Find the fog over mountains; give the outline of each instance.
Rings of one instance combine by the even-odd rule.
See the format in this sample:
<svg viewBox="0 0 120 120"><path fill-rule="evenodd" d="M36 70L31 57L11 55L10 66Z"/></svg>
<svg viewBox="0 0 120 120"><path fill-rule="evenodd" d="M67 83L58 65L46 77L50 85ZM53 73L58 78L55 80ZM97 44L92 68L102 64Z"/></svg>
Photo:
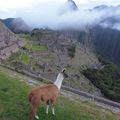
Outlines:
<svg viewBox="0 0 120 120"><path fill-rule="evenodd" d="M25 32L23 33L27 32L30 32L31 31L31 27L29 25L28 26L26 22L25 24L25 21L23 19L19 18L9 18L5 19L0 19L0 22L1 20L3 24L4 23L9 29L15 33Z"/></svg>
<svg viewBox="0 0 120 120"><path fill-rule="evenodd" d="M78 7L73 0L69 0L63 4L55 3L53 8L53 6L50 6L54 4L52 3L49 5L47 4L43 6L36 6L36 8L34 10L31 8L24 9L24 11L19 11L19 17L22 17L23 20L32 27L47 28L45 27L56 30L61 29L67 29L72 28L70 29L75 29L80 30L78 29L83 29L87 26L91 26L100 25L104 27L111 27L109 28L120 30L120 6L111 6L103 5L97 6L91 9L85 9L81 6Z"/></svg>
<svg viewBox="0 0 120 120"><path fill-rule="evenodd" d="M16 10L16 17L20 17L30 26L28 27L37 28L49 28L55 30L68 29L72 29L79 30L84 29L89 26L90 27L97 26L95 25L100 25L106 28L107 27L114 29L120 30L120 5L114 6L101 5L90 8L85 6L77 5L73 0L69 0L62 4L58 2L59 3L52 3L54 2L43 4L45 5L34 5L24 9Z"/></svg>
<svg viewBox="0 0 120 120"><path fill-rule="evenodd" d="M104 26L102 27L107 27L115 29L120 30L120 5L116 6L112 6L103 5L95 7L94 7L93 11L99 12L103 12L104 14L104 15L101 20L100 23L100 25Z"/></svg>

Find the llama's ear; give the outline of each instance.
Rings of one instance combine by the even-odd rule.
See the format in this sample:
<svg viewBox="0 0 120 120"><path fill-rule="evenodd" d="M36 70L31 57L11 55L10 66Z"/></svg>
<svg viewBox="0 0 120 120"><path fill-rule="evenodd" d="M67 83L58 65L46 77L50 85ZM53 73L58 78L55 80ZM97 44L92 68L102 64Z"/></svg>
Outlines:
<svg viewBox="0 0 120 120"><path fill-rule="evenodd" d="M66 73L66 69L64 69L66 68L62 69L62 73L64 77L64 78L68 78L68 74Z"/></svg>
<svg viewBox="0 0 120 120"><path fill-rule="evenodd" d="M66 70L64 67L61 72L64 73Z"/></svg>

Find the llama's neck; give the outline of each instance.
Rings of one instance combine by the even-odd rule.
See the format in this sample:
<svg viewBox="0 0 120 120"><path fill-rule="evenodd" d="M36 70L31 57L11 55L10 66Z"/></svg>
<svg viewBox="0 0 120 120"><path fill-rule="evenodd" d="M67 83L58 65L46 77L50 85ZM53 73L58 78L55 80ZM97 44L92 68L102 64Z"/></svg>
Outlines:
<svg viewBox="0 0 120 120"><path fill-rule="evenodd" d="M55 84L60 91L62 83L62 82L64 78L64 77L62 73L59 73L55 82L54 81L54 86Z"/></svg>

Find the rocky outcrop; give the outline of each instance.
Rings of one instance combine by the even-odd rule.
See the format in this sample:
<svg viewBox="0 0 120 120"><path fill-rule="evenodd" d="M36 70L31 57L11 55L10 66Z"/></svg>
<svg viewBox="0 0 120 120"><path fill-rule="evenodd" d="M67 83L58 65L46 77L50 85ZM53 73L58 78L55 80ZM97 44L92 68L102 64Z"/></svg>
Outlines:
<svg viewBox="0 0 120 120"><path fill-rule="evenodd" d="M19 46L20 47L24 46L24 42L21 40L13 33L4 25L0 22L0 60L3 60L7 58L13 53L17 52L19 50Z"/></svg>

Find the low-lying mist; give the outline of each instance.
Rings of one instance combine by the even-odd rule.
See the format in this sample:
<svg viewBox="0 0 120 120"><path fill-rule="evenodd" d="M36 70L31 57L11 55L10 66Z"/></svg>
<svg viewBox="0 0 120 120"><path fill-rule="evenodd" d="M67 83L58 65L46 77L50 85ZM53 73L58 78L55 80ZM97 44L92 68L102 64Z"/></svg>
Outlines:
<svg viewBox="0 0 120 120"><path fill-rule="evenodd" d="M89 9L85 9L82 7L80 5L78 10L72 10L68 4L67 6L65 2L64 6L58 3L52 3L48 4L48 3L41 6L39 5L33 5L33 7L30 7L26 9L20 10L18 12L17 17L21 17L30 27L35 28L48 28L56 30L73 28L71 29L77 29L77 30L86 28L86 26L89 26L100 25L104 27L109 27L115 29L120 30L120 6L107 6L105 7L101 6L97 8ZM58 14L61 13L62 11L62 14Z"/></svg>

